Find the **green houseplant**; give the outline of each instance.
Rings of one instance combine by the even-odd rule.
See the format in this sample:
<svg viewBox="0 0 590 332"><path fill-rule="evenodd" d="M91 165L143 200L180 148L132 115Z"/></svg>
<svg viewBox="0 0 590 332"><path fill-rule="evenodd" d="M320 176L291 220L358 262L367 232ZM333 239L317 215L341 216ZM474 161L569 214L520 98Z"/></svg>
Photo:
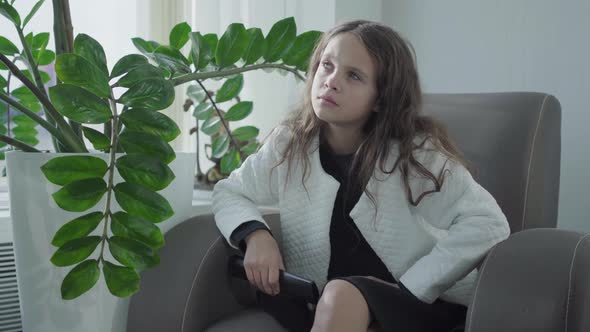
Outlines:
<svg viewBox="0 0 590 332"><path fill-rule="evenodd" d="M171 105L175 97L174 87L193 81L200 89L189 87L189 94L200 105L210 102L212 107L206 112L198 113L206 123L213 140L212 146L225 174L238 167L245 156L255 151L257 146L253 129L230 130L226 122L247 117L252 107L241 104L238 111L223 112L215 104L235 99L243 82L241 73L252 70L273 69L291 72L300 77L306 69L308 59L320 33L316 31L296 35L295 20L288 18L277 22L265 37L259 28L246 29L241 23L232 23L222 35L194 33L188 24L180 23L173 28L167 45L134 37L132 41L140 53L123 56L109 71L104 50L98 41L82 33L73 39L68 0L53 0L56 55L47 49L49 33L25 33L26 26L44 1L38 1L24 19L12 5L15 1L1 0L0 14L12 22L18 34L21 47L0 35L0 74L7 76L0 79L0 112L6 113L11 120L31 129L40 126L51 134L55 151L74 154L55 157L41 167L46 179L61 188L51 195L61 209L82 214L66 222L54 235L52 244L57 248L50 260L55 266L74 266L65 277L61 285L62 299L74 299L91 289L97 282L102 272L109 290L114 296L127 297L139 290L139 271L159 264L158 250L163 244L163 235L155 224L170 218L174 212L166 198L157 193L170 183L175 176L168 165L176 156L169 143L181 133L178 126L160 111ZM0 142L25 152L42 152L35 148L32 131L20 135L0 132ZM39 65L54 62L58 83L46 89L47 75L39 70ZM203 82L208 79L227 79L214 101ZM90 155L84 139L88 140L94 149L108 154L106 160ZM115 199L123 211L112 211ZM115 172L123 178L123 182L115 183ZM102 131L91 128L89 124L103 126ZM106 257L107 248L114 258L111 262ZM106 196L106 206L96 205ZM16 80L23 86L12 90ZM11 118L10 111L20 114Z"/></svg>

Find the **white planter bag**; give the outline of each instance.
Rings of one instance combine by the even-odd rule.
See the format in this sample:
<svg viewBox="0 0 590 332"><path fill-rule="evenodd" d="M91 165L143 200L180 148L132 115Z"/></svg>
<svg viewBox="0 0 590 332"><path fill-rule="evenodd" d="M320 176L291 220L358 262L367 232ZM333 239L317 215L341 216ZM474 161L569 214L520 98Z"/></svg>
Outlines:
<svg viewBox="0 0 590 332"><path fill-rule="evenodd" d="M66 275L75 266L65 267L56 267L50 262L50 258L57 249L50 244L55 232L65 223L92 210L80 213L68 212L59 208L50 195L61 188L46 180L40 169L43 164L54 157L73 154L8 152L6 156L10 201L10 211L13 228L13 236L23 328L25 332L122 332L126 330L126 324L129 298L121 299L110 294L104 280L102 272L96 285L88 292L73 300L62 300L60 292L61 283ZM169 201L175 214L167 221L157 224L164 233L175 225L191 216L193 192L195 153L177 153L175 160L169 165L176 177L167 188L159 192ZM105 247L105 258L114 263L120 265ZM106 200L106 194L94 209L102 210ZM92 234L102 234L104 225L102 222ZM97 153L93 155L108 161L108 155ZM121 210L115 200L112 212ZM88 258L96 258L98 254L97 250ZM115 183L122 181L117 173Z"/></svg>

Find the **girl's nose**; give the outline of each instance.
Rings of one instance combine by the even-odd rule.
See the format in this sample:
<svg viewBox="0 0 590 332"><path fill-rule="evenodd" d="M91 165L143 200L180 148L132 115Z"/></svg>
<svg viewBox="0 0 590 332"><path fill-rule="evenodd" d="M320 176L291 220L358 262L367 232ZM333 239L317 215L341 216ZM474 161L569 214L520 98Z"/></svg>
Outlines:
<svg viewBox="0 0 590 332"><path fill-rule="evenodd" d="M328 88L332 90L339 91L340 89L340 84L337 72L333 72L327 77L325 82L324 85Z"/></svg>

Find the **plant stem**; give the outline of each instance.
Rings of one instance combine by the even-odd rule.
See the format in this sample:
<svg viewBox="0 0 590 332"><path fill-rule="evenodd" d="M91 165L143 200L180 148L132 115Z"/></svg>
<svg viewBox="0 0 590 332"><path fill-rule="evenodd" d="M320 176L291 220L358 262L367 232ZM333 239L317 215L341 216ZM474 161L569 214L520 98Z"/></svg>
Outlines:
<svg viewBox="0 0 590 332"><path fill-rule="evenodd" d="M15 26L20 40L23 47L24 55L25 55L23 61L28 67L33 78L38 88L43 94L43 95L47 96L44 85L40 76L37 65L32 55L32 53L26 41L24 34L22 30L19 26ZM56 123L55 115L50 112L48 112L47 107L43 104L44 112L48 122L55 127ZM53 144L57 152L62 152L61 145L57 141L56 137L53 137Z"/></svg>
<svg viewBox="0 0 590 332"><path fill-rule="evenodd" d="M0 134L0 141L4 142L10 145L20 149L25 152L41 152L41 151L21 141L12 138L2 134Z"/></svg>
<svg viewBox="0 0 590 332"><path fill-rule="evenodd" d="M262 64L252 65L244 67L207 72L200 72L192 73L180 76L171 80L175 86L191 81L198 80L203 80L209 78L227 76L249 71L267 68L275 68L289 71L302 81L306 80L298 71L296 68L289 67L281 64L276 64L264 63Z"/></svg>
<svg viewBox="0 0 590 332"><path fill-rule="evenodd" d="M53 118L57 123L58 128L62 130L64 142L72 151L70 152L88 152L81 139L75 134L73 130L61 116L47 97L44 90L42 91L35 86L9 59L2 54L0 54L0 61L4 62L8 66L10 71L34 94L45 108L46 112L49 112Z"/></svg>
<svg viewBox="0 0 590 332"><path fill-rule="evenodd" d="M59 55L67 53L74 53L73 29L68 0L53 0L54 26L54 36L56 48L56 55ZM82 127L79 123L69 120L68 122L77 136L81 139L83 138ZM60 83L59 79L56 80Z"/></svg>
<svg viewBox="0 0 590 332"><path fill-rule="evenodd" d="M11 130L11 119L10 117L11 105L7 103L6 102L7 106L6 120L7 126L7 132L10 136ZM12 76L12 74L9 70L7 77L6 95L10 96L10 83Z"/></svg>
<svg viewBox="0 0 590 332"><path fill-rule="evenodd" d="M23 31L20 27L16 26L17 32L20 40L22 44L25 55L25 58L31 72L31 74L39 90L46 96L45 88L39 73L37 65L30 49L26 41Z"/></svg>
<svg viewBox="0 0 590 332"><path fill-rule="evenodd" d="M73 45L73 29L70 12L69 4L69 0L53 0L54 26L54 36L56 47L56 54L73 53L74 49Z"/></svg>
<svg viewBox="0 0 590 332"><path fill-rule="evenodd" d="M98 260L103 261L103 254L106 240L108 239L108 227L109 217L111 217L111 213L110 208L112 196L113 188L113 182L115 170L116 154L116 149L118 137L118 117L116 105L115 100L111 91L109 102L113 116L111 123L111 144L109 162L109 174L107 186L107 195L105 211L104 213L105 217L105 222L103 232L100 255Z"/></svg>
<svg viewBox="0 0 590 332"><path fill-rule="evenodd" d="M54 127L44 119L31 110L27 108L23 105L12 99L7 95L0 91L0 99L6 102L7 104L12 106L20 111L36 122L48 131L51 135L55 137L61 142L63 139L62 133L60 132Z"/></svg>
<svg viewBox="0 0 590 332"><path fill-rule="evenodd" d="M197 82L200 86L202 90L206 93L207 97L212 104L222 123L230 139L232 145L238 150L238 146L236 141L231 132L221 113L216 104L213 100L210 94L206 88L203 85L200 80L196 80ZM199 135L198 131L197 129L196 135Z"/></svg>

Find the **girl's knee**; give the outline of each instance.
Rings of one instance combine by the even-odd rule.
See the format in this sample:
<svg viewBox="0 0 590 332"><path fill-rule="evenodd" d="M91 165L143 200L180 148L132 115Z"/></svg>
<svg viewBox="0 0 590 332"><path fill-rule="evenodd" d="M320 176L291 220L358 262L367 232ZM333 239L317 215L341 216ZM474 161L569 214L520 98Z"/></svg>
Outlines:
<svg viewBox="0 0 590 332"><path fill-rule="evenodd" d="M347 281L337 279L328 282L324 289L316 308L316 319L328 320L335 319L345 319L347 318L365 322L368 324L370 320L368 306L363 296L357 288Z"/></svg>

